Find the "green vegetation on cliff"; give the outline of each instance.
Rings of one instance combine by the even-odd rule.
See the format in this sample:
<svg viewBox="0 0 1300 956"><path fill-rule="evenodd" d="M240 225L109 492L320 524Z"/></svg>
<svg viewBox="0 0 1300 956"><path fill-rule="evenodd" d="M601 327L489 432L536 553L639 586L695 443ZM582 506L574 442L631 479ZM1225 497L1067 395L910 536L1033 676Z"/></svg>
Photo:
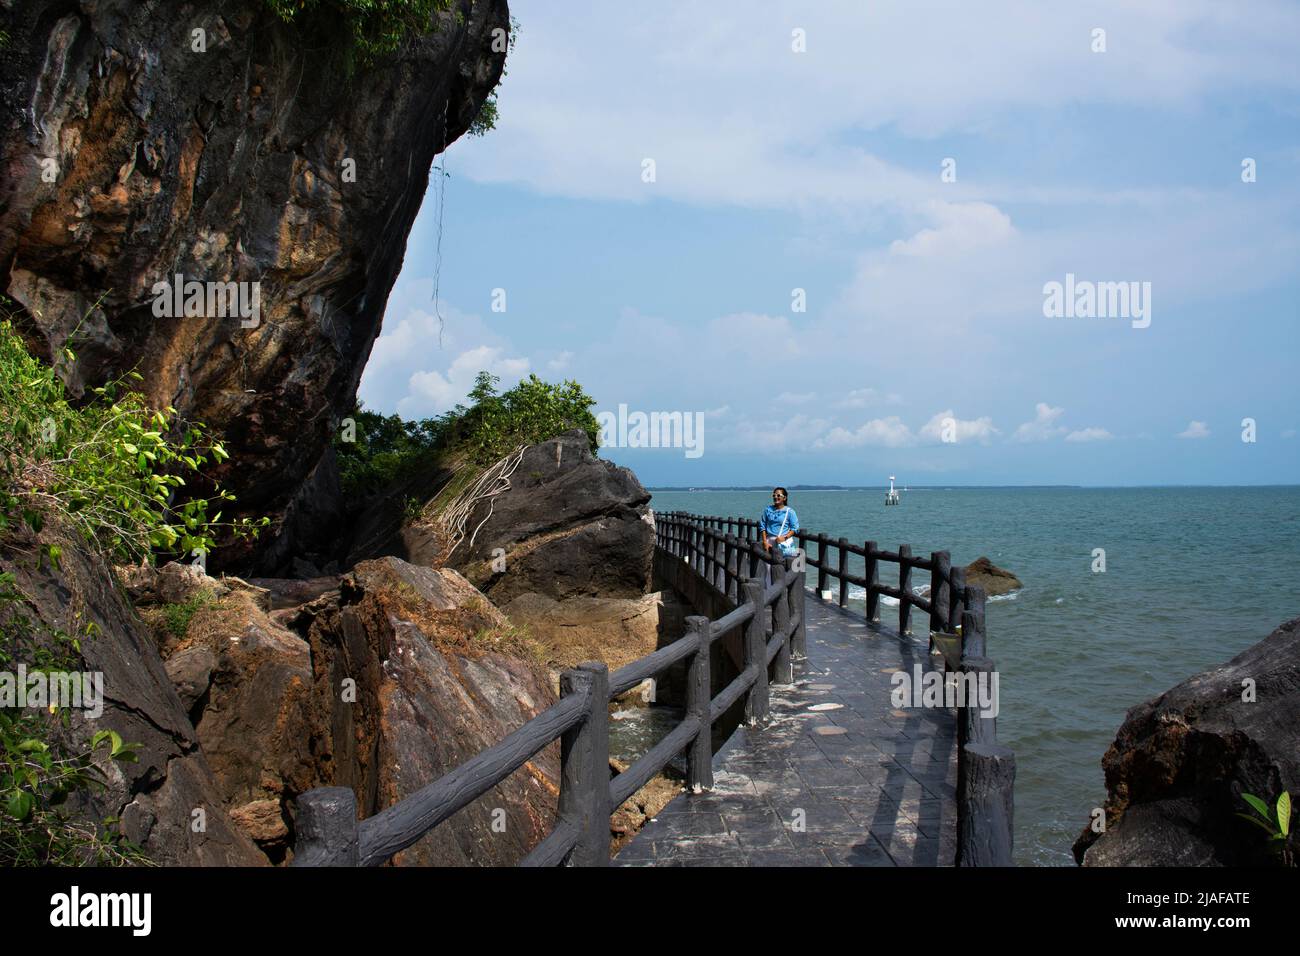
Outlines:
<svg viewBox="0 0 1300 956"><path fill-rule="evenodd" d="M350 496L370 494L429 462L434 455L444 453L485 468L520 446L543 442L576 427L587 433L593 454L598 450L599 425L590 410L596 403L575 380L551 385L532 375L504 393L497 394L498 377L480 371L469 395L471 406L460 404L440 417L408 422L397 415L386 416L358 407L351 417L356 426L354 440L346 432L336 443L343 489Z"/></svg>
<svg viewBox="0 0 1300 956"><path fill-rule="evenodd" d="M155 552L176 556L211 550L219 532L241 537L255 533L267 520L221 521L220 503L232 501L234 496L215 485L206 495L180 498L180 488L189 491L186 476L201 480L204 467L228 458L223 446L199 423L179 423L173 409L154 410L127 383L141 379L135 372L91 391L89 401L75 407L55 369L30 356L20 335L7 320L0 320L0 537L23 524L38 534L53 513L113 561L149 560ZM75 362L75 353L65 348L61 360ZM48 557L57 564L57 548L52 546Z"/></svg>
<svg viewBox="0 0 1300 956"><path fill-rule="evenodd" d="M57 370L30 356L22 337L7 318L0 318L0 546L9 560L39 562L56 573L65 547L82 546L122 563L211 550L219 533L240 537L255 533L267 520L222 521L215 507L234 498L203 476L204 466L226 459L224 448L200 424L179 423L173 409L155 410L127 384L140 378L133 374L86 393L78 403L71 399ZM0 865L104 865L148 861L116 832L113 820L87 821L83 796L106 785L105 765L135 759L134 748L113 731L73 727L71 713L50 701L22 706L16 684L43 673L86 689L78 670L82 641L95 639L93 623L70 635L32 618L12 573L0 574ZM211 491L184 499L188 477ZM73 364L76 355L65 347L58 361ZM76 594L70 596L69 614L77 620ZM12 310L11 304L0 298L0 310Z"/></svg>

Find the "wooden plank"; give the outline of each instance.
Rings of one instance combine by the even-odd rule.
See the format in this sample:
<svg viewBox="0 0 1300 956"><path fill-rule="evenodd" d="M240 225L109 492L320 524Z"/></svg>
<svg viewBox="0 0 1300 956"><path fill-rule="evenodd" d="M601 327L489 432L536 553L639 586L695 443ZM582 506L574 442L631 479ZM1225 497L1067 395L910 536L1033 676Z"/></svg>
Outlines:
<svg viewBox="0 0 1300 956"><path fill-rule="evenodd" d="M689 635L624 666L610 676L610 695L616 697L630 690L645 680L657 676L678 662L690 656L695 650L695 637Z"/></svg>
<svg viewBox="0 0 1300 956"><path fill-rule="evenodd" d="M672 757L686 749L699 734L701 724L693 718L688 717L634 763L608 783L604 790L609 808L616 808L629 798L665 767ZM603 821L607 837L609 829L608 813ZM706 729L704 736L709 735Z"/></svg>
<svg viewBox="0 0 1300 956"><path fill-rule="evenodd" d="M576 827L563 820L559 820L552 832L527 855L520 863L520 867L554 867L562 864L576 843L579 833Z"/></svg>
<svg viewBox="0 0 1300 956"><path fill-rule="evenodd" d="M759 667L748 666L735 678L713 699L710 709L711 721L718 721L746 692L751 690L766 675L766 667Z"/></svg>

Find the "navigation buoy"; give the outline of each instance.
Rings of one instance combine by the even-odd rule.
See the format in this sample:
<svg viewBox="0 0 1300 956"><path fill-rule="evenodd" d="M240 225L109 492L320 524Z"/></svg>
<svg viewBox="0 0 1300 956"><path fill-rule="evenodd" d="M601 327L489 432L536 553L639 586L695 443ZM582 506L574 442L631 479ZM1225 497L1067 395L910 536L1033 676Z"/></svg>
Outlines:
<svg viewBox="0 0 1300 956"><path fill-rule="evenodd" d="M900 498L899 494L894 487L895 476L890 475L890 487L885 498L885 505L900 505Z"/></svg>

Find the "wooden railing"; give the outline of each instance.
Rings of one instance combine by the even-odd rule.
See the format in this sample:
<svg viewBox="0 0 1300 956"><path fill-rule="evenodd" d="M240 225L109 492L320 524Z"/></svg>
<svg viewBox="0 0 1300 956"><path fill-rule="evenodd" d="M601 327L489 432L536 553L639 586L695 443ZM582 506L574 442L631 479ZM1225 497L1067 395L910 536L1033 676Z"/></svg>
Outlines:
<svg viewBox="0 0 1300 956"><path fill-rule="evenodd" d="M400 802L358 823L355 795L349 788L318 788L297 797L295 866L372 866L382 864L493 787L558 738L561 744L561 776L556 825L520 864L524 866L608 865L610 845L609 815L683 751L687 754L687 784L696 792L712 787L711 726L743 698L746 720L756 723L769 712L769 681L784 685L793 681L793 662L806 656L805 567L817 568L819 594L830 576L839 580L839 604L847 605L849 585L864 587L869 618L874 620L879 594L898 598L900 633L908 631L911 606L929 613L932 631L950 633L960 624L963 650L957 671L975 681L995 668L985 656L984 590L965 586L962 568L951 568L948 552L934 552L929 559L915 558L906 544L896 552L881 551L870 541L863 548L800 531L799 541L818 543L818 560L762 551L756 521L675 513L656 515L656 548L683 561L733 608L715 621L701 615L688 616L686 636L610 674L603 663L588 662L561 674L560 699L501 741ZM958 712L957 866L1011 865L1014 754L997 744L995 722L970 706ZM610 701L682 661L688 662L685 711L682 720L645 754L611 780L608 767L608 706ZM712 695L711 645L735 631L743 636L740 674ZM930 598L921 598L911 592L911 570L931 571ZM900 568L897 588L878 583L876 570L880 562L895 562ZM862 555L868 564L862 578L847 573L847 555ZM838 548L838 568L829 563L827 547Z"/></svg>
<svg viewBox="0 0 1300 956"><path fill-rule="evenodd" d="M764 555L755 543L748 548L749 574L729 573L725 593L735 609L715 621L700 615L688 616L686 636L610 674L602 662L585 663L560 675L560 700L525 723L505 739L392 806L358 823L356 797L348 787L316 788L297 797L295 866L372 866L382 864L493 787L558 738L561 745L561 776L556 825L520 864L525 866L608 865L610 846L609 815L661 771L679 752L687 753L687 784L695 791L712 788L712 725L744 697L746 717L753 722L767 715L769 674L776 683L792 682L792 659L805 653L804 574L788 556ZM611 780L608 761L608 706L610 701L682 661L688 662L685 712L680 723L647 752ZM712 695L711 645L732 632L743 633L743 662L739 675ZM685 541L686 520L664 516L656 519L656 541ZM702 577L717 567L702 545L708 538L702 534L691 565Z"/></svg>
<svg viewBox="0 0 1300 956"><path fill-rule="evenodd" d="M928 615L930 633L960 638L960 658L944 666L971 691L981 680L987 687L996 673L996 664L986 656L985 591L965 583L965 568L952 565L949 551L933 551L928 558L916 557L907 543L893 552L880 549L874 540L858 546L843 538L800 530L795 533L802 547L793 565L817 569L817 595L827 594L829 578L838 581L838 605L848 606L850 585L862 588L867 620L878 623L881 594L898 600L898 634L911 633L911 611L915 606ZM982 715L979 707L959 705L957 717L957 866L1012 866L1015 760L1013 750L998 743L995 717ZM692 561L694 569L712 582L721 573L726 589L747 555L751 574L761 554L759 522L750 519L674 512L661 517L658 546ZM913 592L912 570L929 571L929 596L923 597ZM898 586L879 583L881 562L898 566ZM849 555L862 556L865 568L860 576L849 572ZM817 544L816 560L806 553L809 543Z"/></svg>

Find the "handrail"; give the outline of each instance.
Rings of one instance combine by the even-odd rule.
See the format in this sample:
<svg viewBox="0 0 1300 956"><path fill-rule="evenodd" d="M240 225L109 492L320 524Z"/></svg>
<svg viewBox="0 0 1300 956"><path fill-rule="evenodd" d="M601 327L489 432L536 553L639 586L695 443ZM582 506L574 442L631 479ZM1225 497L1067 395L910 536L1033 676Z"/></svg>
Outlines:
<svg viewBox="0 0 1300 956"><path fill-rule="evenodd" d="M688 783L696 790L712 787L711 732L712 724L748 693L746 716L752 721L767 715L767 665L775 659L777 680L791 681L789 660L804 650L803 572L775 550L768 556L756 544L745 550L753 572L761 562L775 581L769 588L740 571L741 549L735 546L735 565L724 577L724 599L734 608L714 622L700 615L688 617L688 635L613 672L596 661L561 674L561 698L499 742L402 800L358 824L355 795L347 788L318 788L300 795L296 801L302 821L293 866L381 865L463 807L504 780L537 753L558 739L563 740L558 820L552 830L521 862L522 866L607 865L609 852L609 814L662 770L676 754L688 749ZM674 729L624 771L608 779L608 704L615 698L687 658L690 662L686 714ZM716 553L708 554L710 542L722 541L710 528L696 530L685 521L656 518L656 545L666 552L682 553L689 537L694 570L705 577L717 570ZM741 674L715 696L711 695L710 651L713 641L743 625L745 629L745 663ZM772 608L773 631L768 642L760 609Z"/></svg>
<svg viewBox="0 0 1300 956"><path fill-rule="evenodd" d="M899 599L901 633L906 633L912 606L929 613L933 630L950 630L960 621L964 638L960 674L978 676L994 668L984 655L984 591L965 585L963 569L951 567L947 552L933 552L929 559L912 557L909 545L887 553L868 540L862 548L801 530L798 540L818 543L818 560L761 550L755 521L671 512L655 516L655 545L665 556L683 560L731 609L715 621L697 614L687 618L687 635L611 673L603 663L589 662L561 674L561 699L486 750L392 806L357 823L355 794L348 788L322 787L300 795L294 866L380 865L506 778L554 740L561 740L561 781L557 819L552 831L521 861L521 866L607 865L609 857L609 815L684 750L687 754L687 784L695 791L712 787L711 725L744 698L746 720L754 723L767 715L769 674L777 684L793 681L793 659L804 657L806 645L805 568L817 568L819 593L832 575L840 580L839 604L846 605L849 582L864 586L870 621L880 594ZM1014 777L1014 755L996 742L996 724L973 708L961 708L958 727L958 866L1010 862L1010 784ZM688 659L686 714L666 736L611 781L608 769L608 705L614 698ZM743 626L742 671L713 696L710 653L713 642ZM909 589L913 568L931 571L931 597L922 599ZM880 585L875 574L880 561L899 564L899 587ZM848 575L847 555L863 555L868 571L861 577ZM838 567L829 567L828 548L839 549Z"/></svg>

